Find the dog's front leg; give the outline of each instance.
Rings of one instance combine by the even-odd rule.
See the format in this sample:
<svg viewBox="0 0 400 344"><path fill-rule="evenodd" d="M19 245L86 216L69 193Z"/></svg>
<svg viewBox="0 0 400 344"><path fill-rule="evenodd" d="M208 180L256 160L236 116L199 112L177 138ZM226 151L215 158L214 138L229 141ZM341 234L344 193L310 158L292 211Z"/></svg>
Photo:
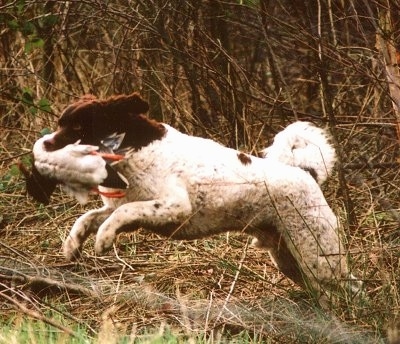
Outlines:
<svg viewBox="0 0 400 344"><path fill-rule="evenodd" d="M190 216L192 209L191 204L187 195L181 195L181 198L176 196L181 192L176 192L173 197L147 201L132 202L123 205L116 209L99 228L96 237L95 250L97 254L102 254L111 247L117 234L123 231L133 231L141 227L156 228L168 228L172 225L178 225L183 222Z"/></svg>
<svg viewBox="0 0 400 344"><path fill-rule="evenodd" d="M177 226L190 216L191 210L190 203L181 204L177 203L170 203L170 201L156 200L146 201L128 203L121 206L113 212L110 216L100 227L97 233L96 238L95 249L96 253L100 255L107 251L112 245L115 239L116 235L123 231L134 231L141 227L156 228L167 228L173 225Z"/></svg>
<svg viewBox="0 0 400 344"><path fill-rule="evenodd" d="M80 255L81 248L84 242L90 234L95 233L108 216L112 213L114 209L107 206L90 211L78 218L74 224L69 234L63 244L63 252L65 257L70 261L78 258Z"/></svg>

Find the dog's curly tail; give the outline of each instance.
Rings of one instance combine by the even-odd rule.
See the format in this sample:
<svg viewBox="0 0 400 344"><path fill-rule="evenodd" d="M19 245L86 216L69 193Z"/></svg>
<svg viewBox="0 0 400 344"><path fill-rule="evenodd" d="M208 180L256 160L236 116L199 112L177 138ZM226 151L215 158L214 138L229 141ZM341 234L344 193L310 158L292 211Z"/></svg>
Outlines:
<svg viewBox="0 0 400 344"><path fill-rule="evenodd" d="M319 128L308 122L299 121L289 125L275 136L273 144L269 147L265 148L261 153L265 158L277 160L286 164L302 168L310 173L319 184L322 184L330 175L336 160L336 155L334 147L330 142L329 134L326 130Z"/></svg>

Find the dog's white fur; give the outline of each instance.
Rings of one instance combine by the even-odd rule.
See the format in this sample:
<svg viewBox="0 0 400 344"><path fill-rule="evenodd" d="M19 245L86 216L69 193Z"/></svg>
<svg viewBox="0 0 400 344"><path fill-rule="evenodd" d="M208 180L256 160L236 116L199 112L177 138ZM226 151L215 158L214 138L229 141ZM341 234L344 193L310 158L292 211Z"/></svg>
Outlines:
<svg viewBox="0 0 400 344"><path fill-rule="evenodd" d="M318 183L321 184L328 178L332 171L336 160L336 156L334 148L329 142L325 131L307 122L298 121L288 126L282 131L277 134L274 138L273 144L262 151L263 156L279 161L292 166L296 166L306 170L312 170Z"/></svg>
<svg viewBox="0 0 400 344"><path fill-rule="evenodd" d="M186 135L165 124L166 132L165 136L136 151L130 153L128 157L114 166L130 182L126 195L123 199L113 199L102 197L104 204L102 208L89 211L76 221L63 246L65 256L70 259L77 257L86 238L92 233L96 233L95 252L103 255L113 244L117 235L124 231L133 231L142 227L164 236L176 239L195 239L228 231L245 232L257 238L257 245L268 249L281 270L299 284L307 284L315 290L347 285L349 280L354 291L360 286L349 273L337 218L327 203L317 182L309 173L298 166L313 170L319 183L325 180L333 167L335 155L324 131L308 123L301 122L293 124L276 136L274 144L265 151L266 159L244 154L207 139Z"/></svg>

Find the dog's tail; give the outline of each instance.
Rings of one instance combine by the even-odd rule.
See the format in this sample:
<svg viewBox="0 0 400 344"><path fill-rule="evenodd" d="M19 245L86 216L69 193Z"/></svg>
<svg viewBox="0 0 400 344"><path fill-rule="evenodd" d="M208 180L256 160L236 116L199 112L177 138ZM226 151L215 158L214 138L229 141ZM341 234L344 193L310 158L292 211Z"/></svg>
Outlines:
<svg viewBox="0 0 400 344"><path fill-rule="evenodd" d="M329 141L329 135L326 130L319 128L308 122L304 122L298 121L288 126L282 131L275 136L273 144L262 151L261 153L265 158L274 159L289 165L299 167L309 172L320 185L328 178L331 173L336 160L336 155L334 147Z"/></svg>

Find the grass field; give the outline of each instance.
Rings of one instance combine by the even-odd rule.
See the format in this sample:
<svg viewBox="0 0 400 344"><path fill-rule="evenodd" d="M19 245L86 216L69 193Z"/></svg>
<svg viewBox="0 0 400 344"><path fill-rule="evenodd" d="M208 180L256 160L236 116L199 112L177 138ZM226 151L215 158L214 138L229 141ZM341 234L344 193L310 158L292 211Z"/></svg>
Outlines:
<svg viewBox="0 0 400 344"><path fill-rule="evenodd" d="M59 189L49 206L37 205L25 193L23 179L15 168L13 159L2 161L1 198L2 223L0 249L0 303L3 342L29 343L72 342L126 343L135 342L165 343L202 342L217 343L232 342L257 343L261 342L278 343L286 342L301 343L384 343L388 327L394 322L399 298L397 287L398 275L397 225L389 212L377 211L366 201L360 198L358 208L364 215L360 227L346 234L354 273L365 281L366 298L331 303L329 313L321 309L305 291L300 290L275 269L266 252L249 245L249 238L243 235L227 234L203 240L185 242L165 240L143 230L133 234L120 234L113 251L108 256L98 257L93 256L93 239L89 240L85 247L82 259L76 263L67 263L60 252L61 244L78 215L100 204L95 195L87 205L81 206ZM19 152L28 152L33 139L23 131L9 131L1 147L3 154L13 157ZM341 211L335 195L337 191L335 176L324 188L335 209ZM353 197L366 197L365 191L355 187L352 191Z"/></svg>
<svg viewBox="0 0 400 344"><path fill-rule="evenodd" d="M400 279L400 202L399 147L400 137L399 10L396 1L276 1L258 0L172 1L168 0L62 1L15 0L0 2L0 241L0 343L363 343L399 343ZM333 175L323 187L323 192L342 224L352 273L364 281L364 298L332 300L323 310L306 290L301 290L275 268L266 252L251 246L249 237L237 234L227 234L196 241L169 241L140 229L137 233L120 235L108 256L94 256L92 237L84 247L82 259L74 263L67 262L61 253L61 246L78 215L101 205L94 195L86 206L81 206L58 188L49 206L39 205L26 195L25 185L17 167L18 162L28 166L33 143L42 135L53 130L62 111L69 103L88 92L99 97L139 91L150 104L149 116L167 123L186 133L210 138L244 152L255 153L270 143L274 135L295 120L308 120L330 129L339 159Z"/></svg>

